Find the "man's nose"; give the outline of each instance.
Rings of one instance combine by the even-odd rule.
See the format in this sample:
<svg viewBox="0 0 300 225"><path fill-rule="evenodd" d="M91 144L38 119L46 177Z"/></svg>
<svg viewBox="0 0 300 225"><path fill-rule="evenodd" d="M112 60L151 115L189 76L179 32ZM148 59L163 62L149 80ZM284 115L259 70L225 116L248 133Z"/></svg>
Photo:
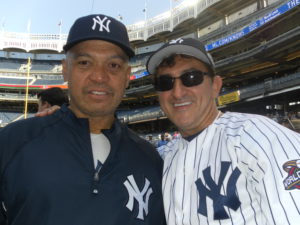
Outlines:
<svg viewBox="0 0 300 225"><path fill-rule="evenodd" d="M181 83L183 82L179 79L175 79L174 82L174 84L172 90L171 90L173 95L175 98L179 98L183 96L185 92L185 88L187 88Z"/></svg>
<svg viewBox="0 0 300 225"><path fill-rule="evenodd" d="M91 74L90 79L96 82L103 82L107 81L109 76L108 76L107 72L104 67L103 65L95 65L93 69Z"/></svg>

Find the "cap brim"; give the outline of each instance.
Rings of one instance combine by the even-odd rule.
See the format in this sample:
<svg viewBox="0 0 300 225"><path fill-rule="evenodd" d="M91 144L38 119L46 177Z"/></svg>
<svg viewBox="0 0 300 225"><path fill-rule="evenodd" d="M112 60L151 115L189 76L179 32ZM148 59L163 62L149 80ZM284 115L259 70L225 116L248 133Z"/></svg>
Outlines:
<svg viewBox="0 0 300 225"><path fill-rule="evenodd" d="M194 57L207 64L213 66L212 63L205 53L204 54L201 50L194 47L188 45L184 45L180 44L180 45L173 44L162 48L152 55L149 59L147 65L147 69L150 74L154 74L156 69L163 60L173 54L181 54L190 56Z"/></svg>
<svg viewBox="0 0 300 225"><path fill-rule="evenodd" d="M63 50L66 52L70 49L75 45L81 42L89 40L101 40L105 41L110 42L117 45L118 46L123 49L123 50L129 57L130 58L134 56L135 54L133 50L122 44L117 41L115 41L111 39L101 38L90 37L86 37L82 39L79 39L75 40L70 43L67 44L63 46Z"/></svg>

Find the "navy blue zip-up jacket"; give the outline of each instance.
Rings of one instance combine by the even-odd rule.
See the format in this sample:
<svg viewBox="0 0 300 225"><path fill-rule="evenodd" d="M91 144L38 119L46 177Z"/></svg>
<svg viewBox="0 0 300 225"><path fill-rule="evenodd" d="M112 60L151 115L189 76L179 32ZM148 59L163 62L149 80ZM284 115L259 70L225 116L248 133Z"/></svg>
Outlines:
<svg viewBox="0 0 300 225"><path fill-rule="evenodd" d="M95 171L91 146L89 127L87 119L79 119L64 105L60 110L50 116L39 118L33 118L16 122L7 126L0 131L0 194L2 205L0 224L17 225L131 225L159 225L165 223L161 190L162 168L162 161L155 149L146 141L140 138L116 119L111 129L102 131L110 141L111 147L111 152L97 175Z"/></svg>

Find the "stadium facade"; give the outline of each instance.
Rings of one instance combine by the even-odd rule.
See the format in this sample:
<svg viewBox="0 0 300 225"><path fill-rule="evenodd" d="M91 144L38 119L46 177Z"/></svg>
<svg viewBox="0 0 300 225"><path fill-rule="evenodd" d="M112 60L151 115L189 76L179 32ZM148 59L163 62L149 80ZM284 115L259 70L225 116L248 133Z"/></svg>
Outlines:
<svg viewBox="0 0 300 225"><path fill-rule="evenodd" d="M272 116L278 119L287 119L291 126L295 128L296 124L288 120L297 118L300 110L300 0L294 0L286 1L280 0L198 0L194 1L184 1L173 9L142 22L127 26L132 47L137 55L130 62L133 68L129 87L118 110L117 116L140 134L152 133L175 129L162 112L157 101L157 97L152 84L152 76L145 71L145 63L150 54L167 41L182 37L192 37L197 38L204 42L207 49L215 59L217 73L222 76L224 85L218 101L219 109L255 113ZM61 61L64 57L62 48L67 38L66 34L47 35L26 33L15 33L2 30L0 36L0 125L2 126L15 120L24 118L24 105L27 101L29 114L36 112L37 94L40 90L54 86L59 86L67 91L67 85L63 80L61 69ZM28 67L28 58L32 59ZM29 94L26 96L26 88Z"/></svg>

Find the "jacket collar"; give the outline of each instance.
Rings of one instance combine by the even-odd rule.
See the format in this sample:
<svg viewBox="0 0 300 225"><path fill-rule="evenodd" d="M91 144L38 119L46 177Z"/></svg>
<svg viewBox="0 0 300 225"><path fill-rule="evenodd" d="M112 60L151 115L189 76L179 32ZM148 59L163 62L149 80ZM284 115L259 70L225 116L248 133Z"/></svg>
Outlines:
<svg viewBox="0 0 300 225"><path fill-rule="evenodd" d="M87 118L79 118L71 111L67 105L63 105L59 111L57 116L61 116L64 121L70 126L74 129L75 129L84 136L88 134L89 135L90 134L89 127L89 123ZM115 149L119 147L119 142L121 138L122 131L124 127L115 115L115 120L110 129L106 129L102 130L102 133L109 139L111 146L111 150L113 153Z"/></svg>

